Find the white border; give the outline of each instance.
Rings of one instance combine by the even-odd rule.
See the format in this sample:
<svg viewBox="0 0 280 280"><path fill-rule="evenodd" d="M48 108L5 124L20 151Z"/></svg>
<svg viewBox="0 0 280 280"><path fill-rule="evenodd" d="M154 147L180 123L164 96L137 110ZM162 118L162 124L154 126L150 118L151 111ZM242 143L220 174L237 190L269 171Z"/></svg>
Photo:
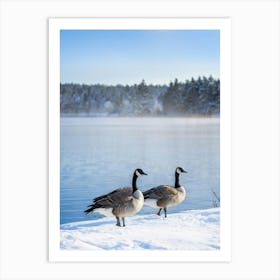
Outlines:
<svg viewBox="0 0 280 280"><path fill-rule="evenodd" d="M117 261L134 262L139 261L152 262L156 260L159 262L199 262L203 261L216 262L229 262L231 258L231 168L231 90L230 80L231 75L230 71L231 67L231 41L230 30L231 22L229 18L213 19L159 18L106 18L84 19L65 19L53 18L49 20L49 261L63 261L76 262L93 261L97 262L110 261ZM154 250L149 252L141 251L72 251L60 250L59 199L59 192L60 180L59 176L60 164L59 160L60 150L59 94L60 74L60 29L171 29L220 29L220 68L221 90L221 136L220 143L221 159L220 163L221 169L221 194L222 200L220 214L221 212L220 251L158 251Z"/></svg>

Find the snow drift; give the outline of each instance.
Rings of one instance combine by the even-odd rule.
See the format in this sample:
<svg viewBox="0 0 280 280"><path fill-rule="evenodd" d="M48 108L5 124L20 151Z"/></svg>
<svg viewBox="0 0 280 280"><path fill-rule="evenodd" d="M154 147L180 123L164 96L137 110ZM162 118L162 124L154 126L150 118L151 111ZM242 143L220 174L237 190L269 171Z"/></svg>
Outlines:
<svg viewBox="0 0 280 280"><path fill-rule="evenodd" d="M61 225L61 234L60 248L63 250L220 250L220 209L216 208L203 210L191 210L173 214L169 214L166 219L162 216L157 216L156 214L142 215L137 215L126 219L126 227L119 227L115 226L115 219L109 218L104 218L95 220L71 223Z"/></svg>

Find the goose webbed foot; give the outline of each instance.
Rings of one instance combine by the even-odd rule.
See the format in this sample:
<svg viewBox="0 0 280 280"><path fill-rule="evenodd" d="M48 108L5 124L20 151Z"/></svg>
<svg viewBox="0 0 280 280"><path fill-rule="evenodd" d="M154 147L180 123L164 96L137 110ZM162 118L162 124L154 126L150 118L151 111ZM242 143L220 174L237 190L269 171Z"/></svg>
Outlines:
<svg viewBox="0 0 280 280"><path fill-rule="evenodd" d="M121 227L120 221L119 217L116 217L117 221L116 227L117 226Z"/></svg>
<svg viewBox="0 0 280 280"><path fill-rule="evenodd" d="M164 208L165 218L167 218L167 208Z"/></svg>
<svg viewBox="0 0 280 280"><path fill-rule="evenodd" d="M159 217L162 209L163 208L160 208L157 214Z"/></svg>
<svg viewBox="0 0 280 280"><path fill-rule="evenodd" d="M122 218L123 227L127 226L125 224L125 219L126 218L122 217Z"/></svg>

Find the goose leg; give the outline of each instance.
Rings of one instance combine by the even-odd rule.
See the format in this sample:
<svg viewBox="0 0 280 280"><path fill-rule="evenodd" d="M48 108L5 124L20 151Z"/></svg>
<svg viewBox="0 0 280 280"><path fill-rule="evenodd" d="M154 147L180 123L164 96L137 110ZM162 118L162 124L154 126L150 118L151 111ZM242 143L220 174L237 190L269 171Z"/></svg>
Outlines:
<svg viewBox="0 0 280 280"><path fill-rule="evenodd" d="M123 227L125 227L125 219L126 218L122 217Z"/></svg>
<svg viewBox="0 0 280 280"><path fill-rule="evenodd" d="M121 227L119 226L121 226L119 217L116 217L117 221L116 227L117 226Z"/></svg>
<svg viewBox="0 0 280 280"><path fill-rule="evenodd" d="M165 218L167 217L167 208L166 207L164 208Z"/></svg>
<svg viewBox="0 0 280 280"><path fill-rule="evenodd" d="M162 208L160 208L157 214L158 215L160 216L160 211L161 213Z"/></svg>

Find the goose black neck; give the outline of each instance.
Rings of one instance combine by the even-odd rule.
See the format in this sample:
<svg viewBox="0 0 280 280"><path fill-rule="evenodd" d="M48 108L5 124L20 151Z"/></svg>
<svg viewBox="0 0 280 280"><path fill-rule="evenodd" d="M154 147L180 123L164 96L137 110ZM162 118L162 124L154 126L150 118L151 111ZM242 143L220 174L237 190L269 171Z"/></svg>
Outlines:
<svg viewBox="0 0 280 280"><path fill-rule="evenodd" d="M181 187L180 183L179 182L179 176L180 174L176 172L175 173L175 188L177 188Z"/></svg>
<svg viewBox="0 0 280 280"><path fill-rule="evenodd" d="M136 183L138 176L134 173L132 181L132 193L133 193L137 190L138 190Z"/></svg>

